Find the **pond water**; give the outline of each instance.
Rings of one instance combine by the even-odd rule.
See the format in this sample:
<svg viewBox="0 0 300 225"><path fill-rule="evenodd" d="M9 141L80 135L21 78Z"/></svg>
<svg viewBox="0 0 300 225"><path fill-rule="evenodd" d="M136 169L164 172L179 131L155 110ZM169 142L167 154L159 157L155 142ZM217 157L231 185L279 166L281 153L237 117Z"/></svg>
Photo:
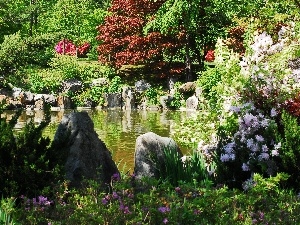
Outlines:
<svg viewBox="0 0 300 225"><path fill-rule="evenodd" d="M188 112L182 111L133 111L111 110L86 110L94 122L94 127L99 137L106 145L108 149L112 152L113 158L118 165L119 169L125 171L132 171L134 166L134 155L136 138L140 135L151 131L161 136L168 137L172 137L173 130L175 122L179 122L185 119L189 115ZM16 129L20 129L27 121L34 120L36 124L43 120L44 115L43 111L25 111L19 118ZM64 115L70 113L70 111L63 111L51 112L51 123L45 131L45 135L49 136L52 139L59 123ZM10 111L5 112L8 119L12 116L14 112ZM188 150L181 146L180 147L183 153L187 153Z"/></svg>

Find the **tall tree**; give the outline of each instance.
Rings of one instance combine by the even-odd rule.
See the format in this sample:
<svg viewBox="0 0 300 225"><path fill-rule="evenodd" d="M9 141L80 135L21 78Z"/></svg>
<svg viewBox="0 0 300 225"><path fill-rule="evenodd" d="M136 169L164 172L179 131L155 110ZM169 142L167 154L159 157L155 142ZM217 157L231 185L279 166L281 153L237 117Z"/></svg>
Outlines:
<svg viewBox="0 0 300 225"><path fill-rule="evenodd" d="M154 31L159 31L164 34L168 34L172 33L175 34L181 31L185 31L185 46L186 78L187 82L192 79L192 59L191 57L194 53L200 66L203 62L203 55L206 47L212 46L218 36L225 36L225 29L231 22L230 15L225 13L222 7L216 7L214 0L167 0L159 9L155 15L154 19L145 26L145 32Z"/></svg>
<svg viewBox="0 0 300 225"><path fill-rule="evenodd" d="M42 21L43 25L40 29L44 32L59 32L64 33L66 38L71 39L76 42L77 41L83 40L91 42L94 40L97 34L96 27L103 19L106 14L106 10L99 8L97 3L93 0L57 0L56 3L51 10L50 10L43 16Z"/></svg>
<svg viewBox="0 0 300 225"><path fill-rule="evenodd" d="M109 64L118 68L127 64L144 64L163 61L163 55L167 52L173 54L180 44L180 35L176 36L171 36L163 35L158 32L150 32L146 35L144 35L143 28L148 21L152 19L154 14L163 3L163 0L152 1L150 0L114 0L111 7L109 9L109 14L105 19L105 23L98 27L99 36L96 38L101 42L98 48L99 56L99 60L103 63Z"/></svg>

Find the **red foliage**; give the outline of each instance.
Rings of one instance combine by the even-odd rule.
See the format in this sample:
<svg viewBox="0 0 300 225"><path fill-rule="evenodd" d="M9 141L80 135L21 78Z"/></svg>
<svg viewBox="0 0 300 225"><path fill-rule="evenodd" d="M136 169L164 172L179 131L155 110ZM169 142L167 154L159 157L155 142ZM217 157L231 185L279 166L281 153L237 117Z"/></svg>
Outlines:
<svg viewBox="0 0 300 225"><path fill-rule="evenodd" d="M239 26L238 26L230 29L228 33L229 35L229 36L226 41L227 46L235 52L240 54L242 55L245 53L244 40L245 29L243 27Z"/></svg>
<svg viewBox="0 0 300 225"><path fill-rule="evenodd" d="M77 52L77 56L80 57L86 57L87 54L90 48L90 44L87 42L85 42L85 43L78 47Z"/></svg>
<svg viewBox="0 0 300 225"><path fill-rule="evenodd" d="M158 32L151 32L146 35L143 34L143 28L148 21L152 18L154 14L165 0L159 0L155 1L149 0L113 0L112 5L109 10L111 14L105 18L104 24L97 27L99 35L96 38L102 43L98 46L99 58L100 62L119 68L123 65L130 64L144 64L162 61L163 56L163 52L168 51L169 54L175 54L177 48L181 45L182 35L172 36L165 36Z"/></svg>
<svg viewBox="0 0 300 225"><path fill-rule="evenodd" d="M297 117L299 117L300 115L300 93L292 99L286 101L284 104L283 108L284 108L291 114Z"/></svg>
<svg viewBox="0 0 300 225"><path fill-rule="evenodd" d="M209 62L213 62L215 59L214 50L208 50L205 56L205 61Z"/></svg>

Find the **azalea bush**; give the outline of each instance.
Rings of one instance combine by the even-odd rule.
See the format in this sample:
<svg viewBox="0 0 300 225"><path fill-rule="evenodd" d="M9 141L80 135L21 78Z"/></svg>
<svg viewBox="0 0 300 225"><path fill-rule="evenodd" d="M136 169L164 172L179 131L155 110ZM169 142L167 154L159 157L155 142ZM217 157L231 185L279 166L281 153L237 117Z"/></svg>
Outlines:
<svg viewBox="0 0 300 225"><path fill-rule="evenodd" d="M91 45L87 42L84 42L82 45L78 46L75 45L72 41L67 39L62 39L64 40L59 41L55 47L56 54L57 53L63 55L68 55L80 57L86 57L88 52L89 52L90 46Z"/></svg>

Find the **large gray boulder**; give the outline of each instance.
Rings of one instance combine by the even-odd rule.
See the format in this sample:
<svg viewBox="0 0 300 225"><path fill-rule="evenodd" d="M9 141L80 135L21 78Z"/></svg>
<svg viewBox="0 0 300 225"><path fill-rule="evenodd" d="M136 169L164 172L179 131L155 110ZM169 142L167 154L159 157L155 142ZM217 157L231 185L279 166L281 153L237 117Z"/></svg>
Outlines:
<svg viewBox="0 0 300 225"><path fill-rule="evenodd" d="M110 182L113 175L119 173L116 165L112 159L111 154L103 142L99 139L97 134L94 129L94 125L87 112L74 112L63 117L54 137L54 145L62 151L67 153L67 157L65 165L66 174L66 178L71 181L71 186L80 187L83 178L92 179L97 181L102 184Z"/></svg>
<svg viewBox="0 0 300 225"><path fill-rule="evenodd" d="M149 132L139 136L136 140L135 152L134 165L134 172L135 176L139 179L143 177L152 177L159 178L160 174L158 169L165 162L165 158L164 149L168 148L173 151L178 151L178 157L182 158L182 154L178 146L175 141L171 138L166 137L162 137L152 132Z"/></svg>

